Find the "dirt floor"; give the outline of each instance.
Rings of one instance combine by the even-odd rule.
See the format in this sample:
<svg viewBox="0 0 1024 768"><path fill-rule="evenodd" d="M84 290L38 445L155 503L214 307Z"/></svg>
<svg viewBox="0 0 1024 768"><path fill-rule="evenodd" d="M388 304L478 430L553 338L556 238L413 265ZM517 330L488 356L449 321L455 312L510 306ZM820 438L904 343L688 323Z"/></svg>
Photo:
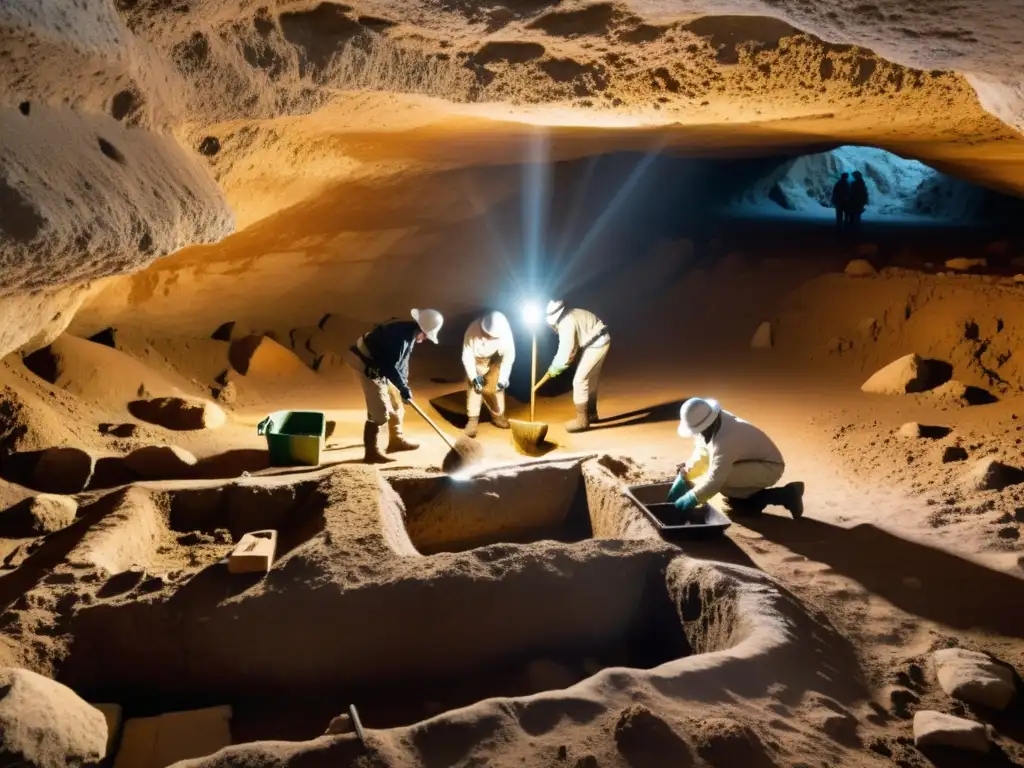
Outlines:
<svg viewBox="0 0 1024 768"><path fill-rule="evenodd" d="M798 765L1024 765L1020 696L1006 713L988 711L948 698L936 681L930 652L953 645L982 651L1024 670L1024 572L1021 395L1024 373L1018 366L1021 288L1012 276L1014 244L985 241L984 234L880 230L856 243L837 242L826 231L804 231L818 255L791 257L757 245L777 222L749 222L712 231L672 281L641 260L627 292L614 271L588 288L590 303L615 329L600 398L601 421L588 433L568 435L561 423L573 415L565 387L542 391L538 416L551 424L549 454L532 463L516 453L508 434L485 423L479 435L488 457L479 474L459 484L438 474L447 447L410 411L406 431L423 446L378 471L361 467L361 394L337 356L362 325L328 316L305 328L210 327L202 336L174 337L127 315L94 342L66 334L40 354L3 361L3 573L1 581L4 662L54 676L91 701L118 701L129 715L231 703L233 748L194 765ZM795 522L780 508L759 516L736 515L723 538L667 544L624 492L626 485L668 480L691 447L676 435L679 403L692 394L708 396L769 432L787 458L785 479L806 482L805 516ZM271 469L255 426L270 410L322 408L331 423L321 470ZM442 346L417 348L412 365L415 396L455 436L461 403L456 318ZM996 747L988 757L917 751L910 720L918 709L936 709L988 723ZM870 395L859 387L875 370L911 352L942 363L942 388L918 394ZM265 578L230 576L221 561L244 532L268 527L279 531L276 565ZM351 702L361 706L371 748L367 757L351 734L313 741ZM986 274L958 274L941 266L947 256L993 252ZM1004 483L979 480L979 462L993 457L1010 467ZM32 501L33 488L75 500L75 514ZM749 350L749 339L762 320L772 323L773 349ZM842 274L847 260L866 256L878 271L864 278ZM986 392L985 404L970 405L967 392ZM146 410L137 403L180 398ZM518 369L511 394L524 391Z"/></svg>

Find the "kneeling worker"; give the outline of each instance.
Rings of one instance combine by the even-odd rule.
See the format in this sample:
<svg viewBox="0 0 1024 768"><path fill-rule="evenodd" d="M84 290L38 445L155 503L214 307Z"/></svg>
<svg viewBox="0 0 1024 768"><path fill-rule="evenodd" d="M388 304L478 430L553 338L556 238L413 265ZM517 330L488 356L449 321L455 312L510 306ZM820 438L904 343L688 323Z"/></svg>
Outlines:
<svg viewBox="0 0 1024 768"><path fill-rule="evenodd" d="M467 408L468 422L464 433L469 437L476 437L481 407L485 399L495 427L502 429L510 428L505 413L505 395L515 357L514 339L510 325L505 315L500 312L494 311L486 314L469 325L465 333L462 360L468 381L467 396ZM497 370L493 392L485 392L488 377Z"/></svg>
<svg viewBox="0 0 1024 768"><path fill-rule="evenodd" d="M567 309L564 301L549 301L546 311L546 323L558 333L559 341L557 352L547 372L548 378L554 378L564 372L578 353L579 359L573 382L573 399L576 410L576 419L566 425L567 432L573 433L588 430L591 423L598 420L597 407L599 376L610 346L610 335L604 323L591 312L580 308Z"/></svg>
<svg viewBox="0 0 1024 768"><path fill-rule="evenodd" d="M346 362L353 368L362 387L366 401L367 415L363 436L366 463L383 463L391 460L380 453L378 446L379 429L386 421L389 427L388 453L418 449L419 445L403 436L404 403L412 400L412 394L408 380L408 371L411 354L415 345L427 339L436 344L443 321L441 313L432 309L412 309L412 321L390 320L378 326L358 339L345 356Z"/></svg>
<svg viewBox="0 0 1024 768"><path fill-rule="evenodd" d="M725 497L730 509L735 511L760 512L770 503L787 508L795 519L801 517L803 510L802 497L805 484L796 481L780 488L772 487L783 476L785 465L781 453L775 444L762 430L722 409L716 400L691 398L681 406L678 434L683 437L695 437L695 451L681 468L667 498L680 510L694 509L720 493Z"/></svg>

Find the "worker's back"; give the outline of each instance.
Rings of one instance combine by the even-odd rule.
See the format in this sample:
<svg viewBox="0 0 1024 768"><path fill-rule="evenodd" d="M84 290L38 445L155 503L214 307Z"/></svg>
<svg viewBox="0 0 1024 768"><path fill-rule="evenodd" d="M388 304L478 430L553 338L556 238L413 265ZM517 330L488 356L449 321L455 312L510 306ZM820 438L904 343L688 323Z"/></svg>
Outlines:
<svg viewBox="0 0 1024 768"><path fill-rule="evenodd" d="M576 341L579 346L586 346L599 336L607 331L606 327L602 321L590 311L579 308L573 308L561 319L559 324L570 321L575 326L577 336Z"/></svg>
<svg viewBox="0 0 1024 768"><path fill-rule="evenodd" d="M761 461L784 464L781 452L767 434L754 425L737 417L726 411L721 412L721 426L712 438L708 447L710 452L716 453L729 462L734 463L746 461Z"/></svg>

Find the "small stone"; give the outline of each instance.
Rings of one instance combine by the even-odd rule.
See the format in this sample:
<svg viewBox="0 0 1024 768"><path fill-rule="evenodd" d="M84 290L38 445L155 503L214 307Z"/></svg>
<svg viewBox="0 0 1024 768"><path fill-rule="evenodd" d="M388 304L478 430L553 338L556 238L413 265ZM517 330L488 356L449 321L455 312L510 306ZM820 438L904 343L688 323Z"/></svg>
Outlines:
<svg viewBox="0 0 1024 768"><path fill-rule="evenodd" d="M902 437L910 439L920 438L922 436L920 423L915 422L907 422L898 429L898 434Z"/></svg>
<svg viewBox="0 0 1024 768"><path fill-rule="evenodd" d="M876 372L861 387L862 391L875 394L905 394L925 391L937 385L936 374L929 362L914 354L910 354L896 360Z"/></svg>
<svg viewBox="0 0 1024 768"><path fill-rule="evenodd" d="M354 726L349 714L345 713L332 718L325 732L325 735L342 735L354 732Z"/></svg>
<svg viewBox="0 0 1024 768"><path fill-rule="evenodd" d="M1010 486L1024 482L1024 473L1021 469L1004 464L991 457L987 457L977 461L972 468L968 479L970 486L979 491L992 490L1002 490Z"/></svg>
<svg viewBox="0 0 1024 768"><path fill-rule="evenodd" d="M764 320L758 327L750 343L751 348L758 349L771 349L773 345L772 332L772 327L770 322Z"/></svg>
<svg viewBox="0 0 1024 768"><path fill-rule="evenodd" d="M917 711L914 717L914 743L919 748L938 746L955 748L983 753L988 753L990 746L989 738L985 726L980 723L930 710Z"/></svg>
<svg viewBox="0 0 1024 768"><path fill-rule="evenodd" d="M130 402L127 409L137 419L173 430L184 431L218 428L226 422L226 416L221 408L213 402L192 397L166 397L153 399L140 399Z"/></svg>
<svg viewBox="0 0 1024 768"><path fill-rule="evenodd" d="M966 460L968 457L968 452L961 446L955 445L953 446L947 446L944 450L942 456L942 463L948 463L957 462Z"/></svg>
<svg viewBox="0 0 1024 768"><path fill-rule="evenodd" d="M875 267L868 261L862 258L858 258L850 261L845 267L844 272L847 276L856 277L868 277L877 274Z"/></svg>
<svg viewBox="0 0 1024 768"><path fill-rule="evenodd" d="M1001 710L1007 708L1015 693L1014 673L985 654L958 648L948 648L934 652L933 657L940 686L948 695L966 702Z"/></svg>
<svg viewBox="0 0 1024 768"><path fill-rule="evenodd" d="M987 266L987 259L983 258L973 258L959 257L945 261L945 268L956 271L968 271L977 268L982 268Z"/></svg>
<svg viewBox="0 0 1024 768"><path fill-rule="evenodd" d="M125 465L135 474L146 479L174 479L188 477L197 463L196 457L188 451L177 446L169 445L153 445L135 449L125 459Z"/></svg>

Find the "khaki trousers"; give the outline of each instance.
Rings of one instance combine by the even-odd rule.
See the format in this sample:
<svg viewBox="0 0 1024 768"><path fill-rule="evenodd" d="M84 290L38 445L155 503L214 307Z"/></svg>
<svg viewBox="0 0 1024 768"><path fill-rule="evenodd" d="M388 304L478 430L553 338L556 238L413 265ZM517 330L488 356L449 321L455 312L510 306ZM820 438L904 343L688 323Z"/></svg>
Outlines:
<svg viewBox="0 0 1024 768"><path fill-rule="evenodd" d="M501 360L498 356L488 358L476 358L475 363L476 375L485 377L485 383L483 392L477 394L470 381L467 386L467 417L472 418L479 418L482 404L486 402L488 408L492 414L503 415L505 411L505 393L496 391Z"/></svg>
<svg viewBox="0 0 1024 768"><path fill-rule="evenodd" d="M785 469L784 465L772 462L756 461L742 461L735 464L732 468L720 492L725 498L745 499L757 492L774 486L781 478Z"/></svg>
<svg viewBox="0 0 1024 768"><path fill-rule="evenodd" d="M610 347L610 342L601 346L592 346L585 349L581 354L573 382L573 401L576 406L586 405L591 397L596 397L598 392L599 377Z"/></svg>
<svg viewBox="0 0 1024 768"><path fill-rule="evenodd" d="M391 421L400 432L404 417L404 406L397 388L385 378L369 379L364 372L367 365L350 350L346 350L343 356L347 364L352 368L363 391L366 403L368 421L379 426Z"/></svg>

